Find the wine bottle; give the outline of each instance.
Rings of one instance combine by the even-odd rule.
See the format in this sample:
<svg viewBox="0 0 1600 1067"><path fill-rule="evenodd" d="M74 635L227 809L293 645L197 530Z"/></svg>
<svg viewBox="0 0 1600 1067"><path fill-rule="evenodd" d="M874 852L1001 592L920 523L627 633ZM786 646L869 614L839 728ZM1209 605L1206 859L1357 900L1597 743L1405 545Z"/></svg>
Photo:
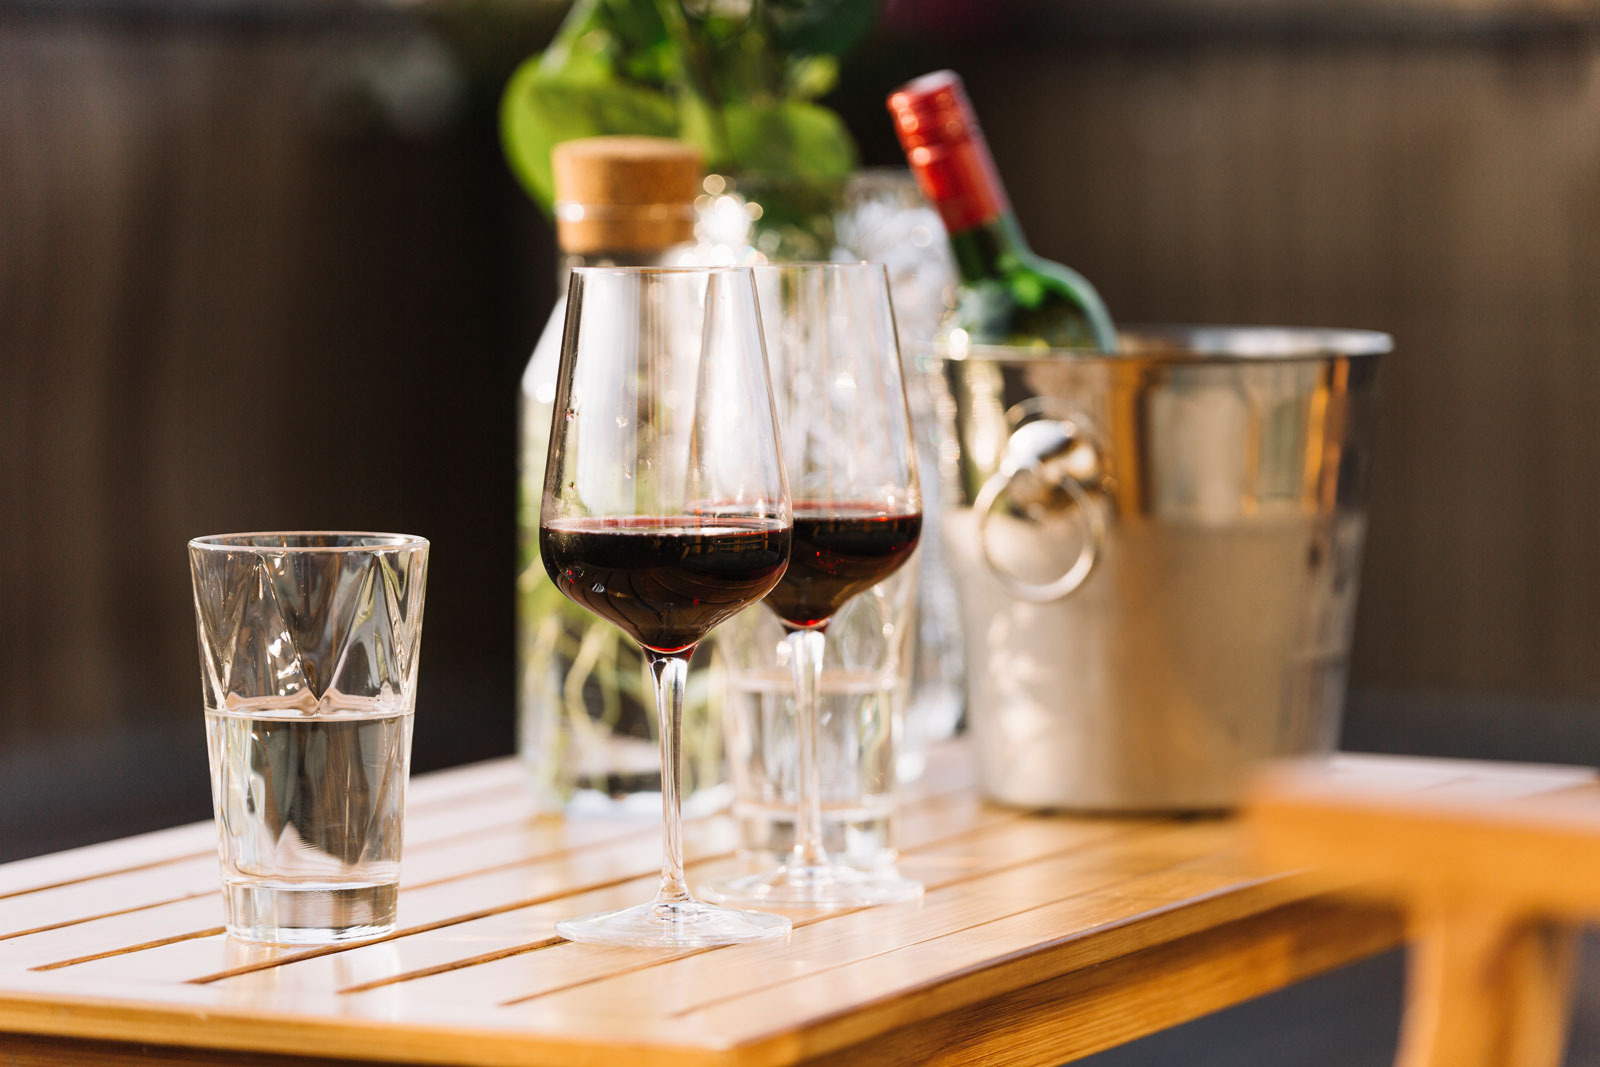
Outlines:
<svg viewBox="0 0 1600 1067"><path fill-rule="evenodd" d="M537 553L540 503L566 308L565 294L570 270L576 267L674 265L689 262L695 222L694 200L701 190L703 166L699 152L690 145L670 139L622 136L601 136L558 143L552 152L557 240L557 299L522 377L520 475L523 489L519 517L523 572L538 576ZM539 618L523 620L529 627L538 627Z"/></svg>
<svg viewBox="0 0 1600 1067"><path fill-rule="evenodd" d="M537 795L550 807L584 806L587 811L631 810L630 805L659 795L653 701L640 682L647 677L643 652L607 621L571 603L551 581L541 560L540 511L566 307L565 290L571 268L606 266L671 266L695 262L695 198L702 192L703 166L700 154L690 145L668 139L605 136L561 142L552 150L559 296L522 377L517 634L519 751L533 775ZM703 809L721 782L721 740L699 686L685 703L684 741L687 753L683 792L687 810Z"/></svg>
<svg viewBox="0 0 1600 1067"><path fill-rule="evenodd" d="M887 100L903 148L923 194L936 206L944 222L960 278L956 304L943 323L946 336L960 329L970 343L1115 350L1117 333L1097 290L1079 273L1035 254L1029 247L1012 210L985 139L958 74L940 70L914 80L893 92Z"/></svg>

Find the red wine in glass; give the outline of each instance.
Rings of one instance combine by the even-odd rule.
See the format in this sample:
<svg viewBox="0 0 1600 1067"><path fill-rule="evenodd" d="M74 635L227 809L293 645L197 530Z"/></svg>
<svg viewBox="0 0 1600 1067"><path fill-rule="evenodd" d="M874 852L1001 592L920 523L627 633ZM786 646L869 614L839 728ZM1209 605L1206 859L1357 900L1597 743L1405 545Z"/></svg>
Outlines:
<svg viewBox="0 0 1600 1067"><path fill-rule="evenodd" d="M809 630L825 624L847 601L889 577L908 560L919 539L922 522L921 512L886 513L882 506L870 503L794 502L793 548L788 569L764 602L787 626Z"/></svg>
<svg viewBox="0 0 1600 1067"><path fill-rule="evenodd" d="M618 626L646 649L675 654L693 647L716 625L766 596L783 574L791 543L790 528L775 520L683 516L557 519L540 527L540 553L551 579L568 598Z"/></svg>

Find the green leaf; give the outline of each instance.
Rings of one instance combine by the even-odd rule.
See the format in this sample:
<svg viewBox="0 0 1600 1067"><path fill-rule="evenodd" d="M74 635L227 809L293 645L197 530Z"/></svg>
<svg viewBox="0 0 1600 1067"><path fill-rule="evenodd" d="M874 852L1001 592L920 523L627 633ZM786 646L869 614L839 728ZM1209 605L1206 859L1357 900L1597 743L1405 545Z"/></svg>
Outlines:
<svg viewBox="0 0 1600 1067"><path fill-rule="evenodd" d="M681 69L682 60L653 0L576 0L542 57L540 70L568 81L611 81L620 77L647 85L669 84Z"/></svg>
<svg viewBox="0 0 1600 1067"><path fill-rule="evenodd" d="M698 95L688 92L677 95L678 117L678 137L700 149L708 169L713 170L724 168L730 163L720 131L718 114Z"/></svg>
<svg viewBox="0 0 1600 1067"><path fill-rule="evenodd" d="M677 135L678 123L674 101L664 92L618 83L599 81L574 83L541 70L537 59L530 59L513 74L501 102L500 123L502 145L513 172L530 195L549 214L554 197L549 152L560 141L600 135L625 134L671 137Z"/></svg>
<svg viewBox="0 0 1600 1067"><path fill-rule="evenodd" d="M600 0L605 24L610 27L624 45L631 48L651 47L668 40L670 36L655 0Z"/></svg>
<svg viewBox="0 0 1600 1067"><path fill-rule="evenodd" d="M618 65L622 74L630 81L648 85L672 85L684 77L682 56L671 42L665 39L627 51Z"/></svg>
<svg viewBox="0 0 1600 1067"><path fill-rule="evenodd" d="M829 55L802 56L791 61L786 72L785 86L789 95L803 99L814 99L829 92L836 86L839 76L839 64L836 57Z"/></svg>
<svg viewBox="0 0 1600 1067"><path fill-rule="evenodd" d="M779 50L784 53L841 56L869 32L877 18L878 4L873 0L765 0L765 10Z"/></svg>
<svg viewBox="0 0 1600 1067"><path fill-rule="evenodd" d="M654 0L601 0L602 22L611 36L614 67L617 74L644 85L667 86L680 76L684 58L677 48Z"/></svg>
<svg viewBox="0 0 1600 1067"><path fill-rule="evenodd" d="M839 116L828 109L801 100L764 103L751 102L726 105L724 112L731 162L739 169L802 182L842 178L852 171L856 162L855 144Z"/></svg>

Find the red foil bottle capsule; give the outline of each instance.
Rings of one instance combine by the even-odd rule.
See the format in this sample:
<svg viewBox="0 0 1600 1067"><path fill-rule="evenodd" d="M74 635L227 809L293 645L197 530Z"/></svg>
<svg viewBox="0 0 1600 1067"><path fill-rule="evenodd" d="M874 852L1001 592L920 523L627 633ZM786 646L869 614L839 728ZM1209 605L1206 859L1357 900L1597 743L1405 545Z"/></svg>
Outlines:
<svg viewBox="0 0 1600 1067"><path fill-rule="evenodd" d="M913 173L923 193L937 208L951 235L995 220L1010 210L1010 205L988 146L959 76L945 69L918 78L890 94L887 104Z"/></svg>

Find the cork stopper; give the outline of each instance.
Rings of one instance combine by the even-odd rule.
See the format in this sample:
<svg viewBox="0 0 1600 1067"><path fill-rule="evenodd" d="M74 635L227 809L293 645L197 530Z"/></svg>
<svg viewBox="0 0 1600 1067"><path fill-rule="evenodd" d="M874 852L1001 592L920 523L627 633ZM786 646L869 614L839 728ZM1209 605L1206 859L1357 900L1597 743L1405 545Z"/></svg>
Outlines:
<svg viewBox="0 0 1600 1067"><path fill-rule="evenodd" d="M602 251L663 249L688 240L693 236L693 203L703 177L703 163L697 148L665 137L606 136L566 141L554 146L552 157L558 242L568 254L588 254Z"/></svg>

